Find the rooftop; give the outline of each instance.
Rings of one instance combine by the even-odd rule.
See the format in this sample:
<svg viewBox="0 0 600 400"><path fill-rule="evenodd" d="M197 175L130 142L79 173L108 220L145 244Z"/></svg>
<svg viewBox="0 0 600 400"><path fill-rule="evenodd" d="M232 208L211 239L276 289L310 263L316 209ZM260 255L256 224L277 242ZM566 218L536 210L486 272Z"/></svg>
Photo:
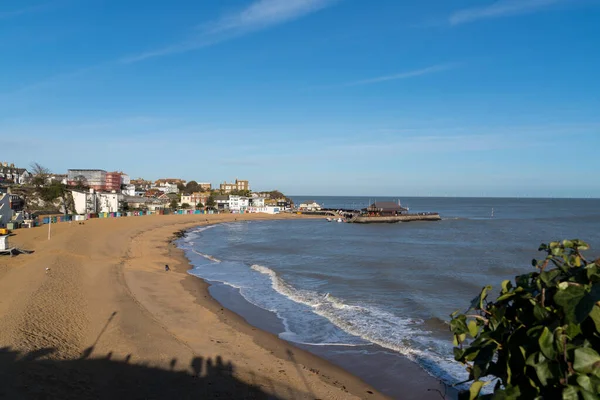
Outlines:
<svg viewBox="0 0 600 400"><path fill-rule="evenodd" d="M366 210L389 211L407 211L407 209L402 207L398 204L394 202L389 201L385 201L383 202L376 202L367 207Z"/></svg>

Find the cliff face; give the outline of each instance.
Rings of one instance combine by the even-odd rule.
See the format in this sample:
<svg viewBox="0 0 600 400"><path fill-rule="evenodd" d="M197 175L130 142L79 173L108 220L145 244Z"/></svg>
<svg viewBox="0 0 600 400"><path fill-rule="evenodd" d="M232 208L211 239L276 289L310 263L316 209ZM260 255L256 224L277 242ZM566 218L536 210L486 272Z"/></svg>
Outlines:
<svg viewBox="0 0 600 400"><path fill-rule="evenodd" d="M41 187L25 186L18 186L11 188L11 193L19 196L25 201L24 210L28 212L39 211L54 211L60 213L74 213L74 203L72 193L63 186L62 187L54 186L56 187L45 186Z"/></svg>

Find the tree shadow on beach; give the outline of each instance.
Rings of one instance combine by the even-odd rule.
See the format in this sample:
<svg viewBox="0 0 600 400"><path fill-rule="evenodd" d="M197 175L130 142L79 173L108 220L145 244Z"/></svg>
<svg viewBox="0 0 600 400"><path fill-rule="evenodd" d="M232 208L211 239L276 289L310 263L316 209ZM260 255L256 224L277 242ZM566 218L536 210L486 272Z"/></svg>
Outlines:
<svg viewBox="0 0 600 400"><path fill-rule="evenodd" d="M117 361L110 352L101 358L88 358L89 354L82 354L81 358L62 360L51 359L54 349L46 348L25 353L5 347L0 349L0 398L15 399L160 399L294 399L311 398L306 394L267 379L266 391L257 384L247 384L234 377L235 368L231 362L226 362L220 357L213 358L194 357L189 366L178 365L178 359L172 359L168 369L132 363L130 355Z"/></svg>

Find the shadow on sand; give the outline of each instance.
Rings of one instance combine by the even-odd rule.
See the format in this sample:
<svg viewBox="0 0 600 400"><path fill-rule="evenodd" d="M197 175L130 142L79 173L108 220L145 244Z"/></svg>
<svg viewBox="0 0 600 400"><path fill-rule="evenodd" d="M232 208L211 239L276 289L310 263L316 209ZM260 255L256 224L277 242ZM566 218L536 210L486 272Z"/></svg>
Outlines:
<svg viewBox="0 0 600 400"><path fill-rule="evenodd" d="M235 368L231 362L226 362L219 357L211 358L195 357L188 366L178 364L178 359L171 359L170 368L160 368L131 362L131 354L119 360L113 358L112 352L101 358L87 358L91 352L82 354L80 359L57 360L50 358L55 349L50 348L24 353L6 348L0 348L0 398L17 399L211 399L299 399L312 398L306 394L268 380L265 387L240 381L234 376Z"/></svg>

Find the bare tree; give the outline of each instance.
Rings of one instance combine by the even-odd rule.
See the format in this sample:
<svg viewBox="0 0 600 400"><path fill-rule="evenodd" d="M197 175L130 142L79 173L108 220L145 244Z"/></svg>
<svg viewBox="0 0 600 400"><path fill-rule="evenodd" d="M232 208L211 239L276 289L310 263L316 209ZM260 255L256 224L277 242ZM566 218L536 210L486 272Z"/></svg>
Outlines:
<svg viewBox="0 0 600 400"><path fill-rule="evenodd" d="M47 181L47 179L51 173L49 169L43 166L36 162L33 162L30 166L33 177L31 181L37 187L45 185Z"/></svg>
<svg viewBox="0 0 600 400"><path fill-rule="evenodd" d="M35 162L30 165L32 171L31 171L33 175L47 175L51 174L51 170L43 166L36 162Z"/></svg>

